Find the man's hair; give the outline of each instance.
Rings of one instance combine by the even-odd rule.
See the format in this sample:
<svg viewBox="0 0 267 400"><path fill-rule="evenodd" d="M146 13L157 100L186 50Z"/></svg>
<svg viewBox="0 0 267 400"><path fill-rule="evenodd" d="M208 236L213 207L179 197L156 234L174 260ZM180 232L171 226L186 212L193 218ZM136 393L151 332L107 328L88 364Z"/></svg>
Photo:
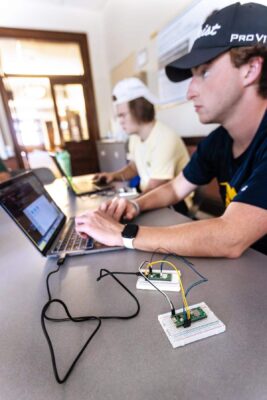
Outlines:
<svg viewBox="0 0 267 400"><path fill-rule="evenodd" d="M230 49L230 54L231 60L234 66L238 68L247 63L251 57L261 57L263 60L261 76L260 75L258 90L259 95L264 98L267 98L267 47L257 45L250 47L238 47Z"/></svg>
<svg viewBox="0 0 267 400"><path fill-rule="evenodd" d="M154 105L144 98L142 97L129 101L129 108L131 115L135 120L138 123L143 123L152 122L155 118L155 110Z"/></svg>

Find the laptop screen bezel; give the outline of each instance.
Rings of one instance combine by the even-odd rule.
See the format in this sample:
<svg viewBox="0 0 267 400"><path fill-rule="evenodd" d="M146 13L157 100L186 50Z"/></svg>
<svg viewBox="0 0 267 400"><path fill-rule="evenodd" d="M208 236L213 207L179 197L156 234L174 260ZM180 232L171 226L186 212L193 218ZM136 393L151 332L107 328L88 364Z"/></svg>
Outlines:
<svg viewBox="0 0 267 400"><path fill-rule="evenodd" d="M102 187L95 185L95 189L93 189L89 191L79 191L79 189L75 187L75 185L72 180L72 176L68 176L58 161L56 156L55 153L49 152L49 155L55 164L62 176L64 180L67 184L69 188L75 196L80 197L78 196L83 196L95 194L107 191L108 190L112 190L114 189L112 185L108 184Z"/></svg>
<svg viewBox="0 0 267 400"><path fill-rule="evenodd" d="M61 166L57 159L55 154L51 152L49 152L49 155L55 164L62 176L65 181L72 192L77 196L83 195L85 193L82 193L76 192L73 186L71 181L72 177L68 176L64 170Z"/></svg>
<svg viewBox="0 0 267 400"><path fill-rule="evenodd" d="M57 205L49 194L44 187L42 183L36 175L31 171L27 171L24 173L22 173L0 184L0 191L5 188L11 186L15 183L28 177L33 177L37 181L45 195L53 204L56 208L63 216L63 217L59 225L42 251L37 244L27 232L24 228L19 222L5 206L2 201L0 192L0 205L7 213L16 224L30 240L42 255L46 256L52 245L62 228L66 222L67 217Z"/></svg>

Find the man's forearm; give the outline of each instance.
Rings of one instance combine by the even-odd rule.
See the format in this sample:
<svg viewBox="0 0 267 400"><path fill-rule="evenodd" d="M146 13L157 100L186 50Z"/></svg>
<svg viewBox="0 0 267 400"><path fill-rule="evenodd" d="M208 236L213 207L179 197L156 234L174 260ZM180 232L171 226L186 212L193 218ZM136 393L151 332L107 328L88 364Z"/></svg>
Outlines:
<svg viewBox="0 0 267 400"><path fill-rule="evenodd" d="M169 181L170 180L156 179L150 179L147 185L143 191L141 192L145 194L146 193L160 186L161 186Z"/></svg>
<svg viewBox="0 0 267 400"><path fill-rule="evenodd" d="M141 250L152 251L159 249L163 252L170 253L174 253L186 256L211 257L221 257L234 258L238 257L249 247L267 233L267 210L244 203L232 202L221 217L204 220L185 223L178 225L166 227L144 227L140 226L137 237L134 241L134 247Z"/></svg>
<svg viewBox="0 0 267 400"><path fill-rule="evenodd" d="M129 164L117 171L113 172L113 174L114 180L121 181L129 180L133 178L138 174L137 171L135 164L131 163L129 163Z"/></svg>
<svg viewBox="0 0 267 400"><path fill-rule="evenodd" d="M197 186L187 181L182 172L176 177L176 178L141 196L137 200L141 211L150 210L156 208L160 208L175 204L183 199L194 190Z"/></svg>
<svg viewBox="0 0 267 400"><path fill-rule="evenodd" d="M172 253L186 256L207 257L223 257L234 258L240 256L240 252L237 248L238 243L232 237L228 238L222 233L225 231L224 222L219 218L214 218L210 220L206 220L190 222L179 225L164 227L152 227L140 226L138 234L134 242L134 247L137 249L153 252L158 250L164 253Z"/></svg>
<svg viewBox="0 0 267 400"><path fill-rule="evenodd" d="M173 187L173 182L171 181L164 184L159 187L152 190L145 194L140 196L136 201L138 202L141 211L151 210L152 209L166 207L179 201L176 193Z"/></svg>

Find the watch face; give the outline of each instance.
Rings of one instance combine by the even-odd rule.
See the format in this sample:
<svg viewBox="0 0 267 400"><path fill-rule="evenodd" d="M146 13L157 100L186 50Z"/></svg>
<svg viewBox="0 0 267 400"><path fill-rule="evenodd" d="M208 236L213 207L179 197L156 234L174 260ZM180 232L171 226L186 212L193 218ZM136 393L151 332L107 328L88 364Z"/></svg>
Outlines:
<svg viewBox="0 0 267 400"><path fill-rule="evenodd" d="M139 227L138 225L134 224L126 224L122 232L122 236L125 238L135 238L137 234Z"/></svg>

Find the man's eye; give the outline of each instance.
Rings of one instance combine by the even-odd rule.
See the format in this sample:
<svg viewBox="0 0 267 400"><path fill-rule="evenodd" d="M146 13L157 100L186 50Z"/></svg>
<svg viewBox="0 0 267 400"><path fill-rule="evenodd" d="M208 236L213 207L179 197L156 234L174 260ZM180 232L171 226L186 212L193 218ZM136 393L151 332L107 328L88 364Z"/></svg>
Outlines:
<svg viewBox="0 0 267 400"><path fill-rule="evenodd" d="M209 70L203 70L202 72L202 76L205 80L209 75Z"/></svg>

